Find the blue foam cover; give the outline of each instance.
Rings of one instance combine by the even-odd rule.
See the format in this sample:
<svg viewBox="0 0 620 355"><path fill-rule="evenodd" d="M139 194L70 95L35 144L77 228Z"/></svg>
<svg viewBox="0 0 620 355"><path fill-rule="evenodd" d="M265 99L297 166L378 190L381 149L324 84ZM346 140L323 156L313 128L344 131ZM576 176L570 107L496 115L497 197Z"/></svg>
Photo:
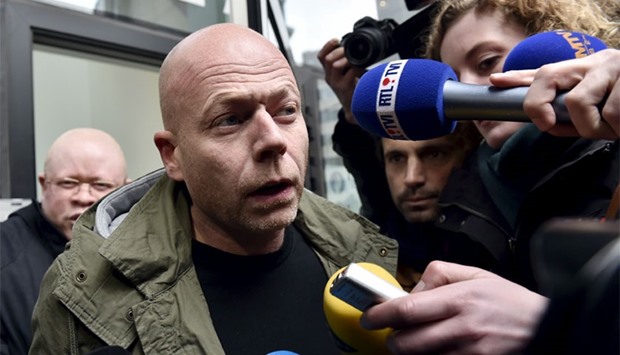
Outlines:
<svg viewBox="0 0 620 355"><path fill-rule="evenodd" d="M424 59L410 59L406 61L399 80L395 101L394 112L406 137L396 137L393 132L382 125L376 109L377 95L382 88L383 72L392 62L375 67L364 74L360 79L354 92L352 103L352 112L359 125L364 129L379 136L397 139L422 140L436 138L452 133L456 126L456 122L445 118L443 107L443 85L448 80L457 80L457 76L449 66L440 62Z"/></svg>
<svg viewBox="0 0 620 355"><path fill-rule="evenodd" d="M503 71L529 69L536 69L546 64L583 57L607 48L604 42L597 38L589 35L578 32L562 31L559 30L539 33L528 37L515 46L507 56L504 64Z"/></svg>

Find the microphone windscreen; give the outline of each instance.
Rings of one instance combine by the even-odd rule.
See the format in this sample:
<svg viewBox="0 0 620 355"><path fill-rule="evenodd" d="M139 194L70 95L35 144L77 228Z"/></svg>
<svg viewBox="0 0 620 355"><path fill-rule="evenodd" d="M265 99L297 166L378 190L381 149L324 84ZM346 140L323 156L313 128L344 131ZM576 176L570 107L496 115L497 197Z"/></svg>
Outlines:
<svg viewBox="0 0 620 355"><path fill-rule="evenodd" d="M604 42L597 38L583 33L558 30L539 33L528 37L515 46L506 57L503 69L503 71L530 69L536 69L546 64L583 57L607 48Z"/></svg>
<svg viewBox="0 0 620 355"><path fill-rule="evenodd" d="M342 354L357 355L375 355L390 354L386 344L386 338L393 330L389 328L375 330L368 330L362 327L360 323L361 311L331 294L330 288L335 279L346 268L342 268L331 276L324 290L324 301L323 306L327 322L338 347ZM378 276L401 289L401 287L397 280L386 270L376 264L361 262L358 265Z"/></svg>
<svg viewBox="0 0 620 355"><path fill-rule="evenodd" d="M354 91L352 102L352 112L359 125L367 131L386 138L406 140L421 140L434 138L450 134L456 126L456 122L445 118L444 113L443 95L444 85L447 80L457 80L457 76L449 66L440 62L424 59L412 59L395 61L375 67L362 75Z"/></svg>

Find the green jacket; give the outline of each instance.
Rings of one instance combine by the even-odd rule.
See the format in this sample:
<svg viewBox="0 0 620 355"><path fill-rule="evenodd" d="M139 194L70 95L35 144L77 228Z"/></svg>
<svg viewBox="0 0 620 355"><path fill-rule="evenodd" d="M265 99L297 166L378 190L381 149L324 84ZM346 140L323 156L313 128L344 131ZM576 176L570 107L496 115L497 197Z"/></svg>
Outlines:
<svg viewBox="0 0 620 355"><path fill-rule="evenodd" d="M119 345L135 354L224 354L223 350L210 319L209 312L191 257L191 241L193 234L189 215L189 204L181 185L171 180L160 169L117 190L92 207L80 217L75 226L73 239L49 269L42 283L40 294L33 316L33 341L30 354L83 354L102 346ZM398 250L396 241L379 234L376 226L359 215L336 205L306 190L301 200L295 223L310 242L329 276L350 262L367 261L380 265L395 275Z"/></svg>

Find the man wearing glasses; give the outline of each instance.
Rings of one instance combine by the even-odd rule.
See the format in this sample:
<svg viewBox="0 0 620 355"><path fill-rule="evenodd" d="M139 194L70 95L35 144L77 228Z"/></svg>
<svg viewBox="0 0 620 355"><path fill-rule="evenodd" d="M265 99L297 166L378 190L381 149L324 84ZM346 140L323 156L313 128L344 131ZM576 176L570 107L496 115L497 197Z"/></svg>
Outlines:
<svg viewBox="0 0 620 355"><path fill-rule="evenodd" d="M39 291L39 286L44 274L53 261L64 249L66 242L72 238L72 228L79 215L101 198L116 188L128 182L125 158L120 146L113 137L102 131L90 128L77 128L66 132L56 139L48 151L44 166L44 171L37 177L42 191L41 203L35 201L30 205L12 213L5 222L0 223L0 315L1 321L0 336L1 340L0 354L27 354L31 341L31 316Z"/></svg>

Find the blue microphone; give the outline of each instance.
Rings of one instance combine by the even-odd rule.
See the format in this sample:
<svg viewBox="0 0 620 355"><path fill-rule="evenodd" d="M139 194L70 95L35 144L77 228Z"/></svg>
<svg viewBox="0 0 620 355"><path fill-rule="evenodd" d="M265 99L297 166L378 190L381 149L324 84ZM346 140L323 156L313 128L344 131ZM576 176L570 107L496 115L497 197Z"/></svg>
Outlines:
<svg viewBox="0 0 620 355"><path fill-rule="evenodd" d="M536 69L546 64L584 57L607 48L604 42L597 38L583 33L558 30L535 34L530 36L515 46L506 57L503 68L504 72L511 70Z"/></svg>
<svg viewBox="0 0 620 355"><path fill-rule="evenodd" d="M405 140L422 140L436 138L452 133L456 125L456 120L482 120L531 122L523 110L523 104L528 88L522 87L502 89L487 85L479 85L460 83L454 71L444 63L423 59L411 59L394 61L375 67L364 74L360 79L355 89L352 102L352 112L359 125L365 130L386 138ZM508 56L504 70L511 70L517 68L538 68L546 57L546 63L557 62L558 58L571 59L583 54L589 54L607 48L599 39L574 32L562 32L556 31L526 38ZM564 104L564 94L559 94L553 103L558 122L571 122ZM581 38L583 46L566 38ZM536 55L530 54L537 51Z"/></svg>

